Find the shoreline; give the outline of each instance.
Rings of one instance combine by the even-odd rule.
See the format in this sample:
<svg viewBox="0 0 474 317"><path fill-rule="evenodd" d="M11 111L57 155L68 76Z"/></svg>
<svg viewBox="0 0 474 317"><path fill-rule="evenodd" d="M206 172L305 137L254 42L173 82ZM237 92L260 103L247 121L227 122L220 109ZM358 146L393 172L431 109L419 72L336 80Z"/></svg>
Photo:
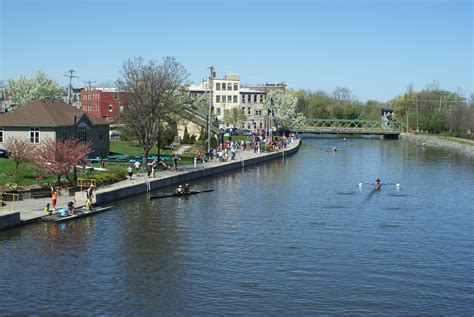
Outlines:
<svg viewBox="0 0 474 317"><path fill-rule="evenodd" d="M196 166L183 166L177 171L164 172L156 178L147 178L144 172L141 176L136 177L132 180L124 180L98 189L95 193L94 204L101 205L109 203L132 196L145 193L172 185L198 180L207 177L245 168L245 167L263 163L277 159L283 159L294 154L299 150L302 140L296 138L293 143L289 144L286 148L279 151L254 153L253 151L242 151L237 153L239 159L226 162L210 162ZM8 206L4 210L0 209L0 231L38 221L44 216L43 206L50 202L50 198L29 199L23 200ZM58 196L58 205L64 205L73 198L75 198L78 206L85 205L85 199L84 192L77 192L72 196Z"/></svg>
<svg viewBox="0 0 474 317"><path fill-rule="evenodd" d="M465 140L470 143L471 141L472 145L467 144L463 144L452 141L448 139L441 139L440 137L432 135L426 135L411 133L401 133L400 138L408 141L409 142L428 147L441 148L452 150L474 157L474 141Z"/></svg>

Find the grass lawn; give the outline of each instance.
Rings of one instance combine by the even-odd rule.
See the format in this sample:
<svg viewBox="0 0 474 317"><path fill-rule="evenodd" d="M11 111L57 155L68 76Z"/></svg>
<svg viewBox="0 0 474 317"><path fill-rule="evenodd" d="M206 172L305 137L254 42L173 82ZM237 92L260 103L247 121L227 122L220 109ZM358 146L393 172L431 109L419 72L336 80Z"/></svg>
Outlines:
<svg viewBox="0 0 474 317"><path fill-rule="evenodd" d="M44 185L50 183L54 183L57 179L57 177L53 175L47 175L46 173L40 172L35 173L35 166L30 163L27 163L20 165L19 170L20 177L18 182L20 186L37 185ZM15 182L14 178L15 168L15 162L11 159L0 158L0 187L3 187L9 184L14 184Z"/></svg>

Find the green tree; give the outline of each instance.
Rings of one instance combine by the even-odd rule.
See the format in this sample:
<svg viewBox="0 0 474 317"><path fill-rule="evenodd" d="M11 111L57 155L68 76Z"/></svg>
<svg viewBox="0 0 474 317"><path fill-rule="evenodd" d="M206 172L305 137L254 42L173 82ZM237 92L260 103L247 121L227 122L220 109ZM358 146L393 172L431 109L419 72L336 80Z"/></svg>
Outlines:
<svg viewBox="0 0 474 317"><path fill-rule="evenodd" d="M183 137L183 143L186 144L192 143L190 141L190 136L186 125L184 130Z"/></svg>
<svg viewBox="0 0 474 317"><path fill-rule="evenodd" d="M224 122L232 125L232 127L236 128L238 127L240 122L248 120L243 110L239 108L235 107L233 108L229 110L225 110L224 115Z"/></svg>
<svg viewBox="0 0 474 317"><path fill-rule="evenodd" d="M22 106L32 101L41 100L39 101L48 100L61 100L64 93L64 90L59 86L57 82L52 79L43 72L39 71L33 77L29 78L21 74L18 80L9 79L8 84L8 90L11 97L11 101L14 106Z"/></svg>

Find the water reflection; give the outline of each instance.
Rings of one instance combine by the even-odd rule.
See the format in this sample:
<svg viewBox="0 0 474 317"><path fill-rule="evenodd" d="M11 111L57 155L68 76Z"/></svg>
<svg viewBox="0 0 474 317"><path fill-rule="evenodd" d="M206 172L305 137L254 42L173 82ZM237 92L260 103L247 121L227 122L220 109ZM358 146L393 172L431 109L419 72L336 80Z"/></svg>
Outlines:
<svg viewBox="0 0 474 317"><path fill-rule="evenodd" d="M326 315L371 314L468 315L474 282L471 272L474 256L472 247L474 219L470 202L474 171L471 160L432 149L421 150L403 142L368 139L331 139L307 139L297 155L268 164L255 166L192 183L193 189L216 189L206 194L150 201L145 194L116 202L112 211L64 224L37 224L0 233L0 292L2 296L2 314L11 315L45 314L150 315L253 315ZM378 177L387 183L400 183L401 187L384 185L378 193L368 184ZM67 306L50 301L72 292L75 298ZM319 151L334 146L345 150L334 153Z"/></svg>

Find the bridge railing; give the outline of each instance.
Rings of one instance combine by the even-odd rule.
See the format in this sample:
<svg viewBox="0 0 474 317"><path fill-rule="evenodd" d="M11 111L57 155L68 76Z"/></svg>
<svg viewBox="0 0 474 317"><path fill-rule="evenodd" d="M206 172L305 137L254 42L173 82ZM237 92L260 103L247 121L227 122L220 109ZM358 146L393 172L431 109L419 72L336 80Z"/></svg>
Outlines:
<svg viewBox="0 0 474 317"><path fill-rule="evenodd" d="M348 120L326 119L308 119L303 122L303 124L297 128L300 129L312 129L335 130L339 130L360 131L358 132L369 131L401 132L405 129L403 123L396 121L389 120L387 121L363 120Z"/></svg>

